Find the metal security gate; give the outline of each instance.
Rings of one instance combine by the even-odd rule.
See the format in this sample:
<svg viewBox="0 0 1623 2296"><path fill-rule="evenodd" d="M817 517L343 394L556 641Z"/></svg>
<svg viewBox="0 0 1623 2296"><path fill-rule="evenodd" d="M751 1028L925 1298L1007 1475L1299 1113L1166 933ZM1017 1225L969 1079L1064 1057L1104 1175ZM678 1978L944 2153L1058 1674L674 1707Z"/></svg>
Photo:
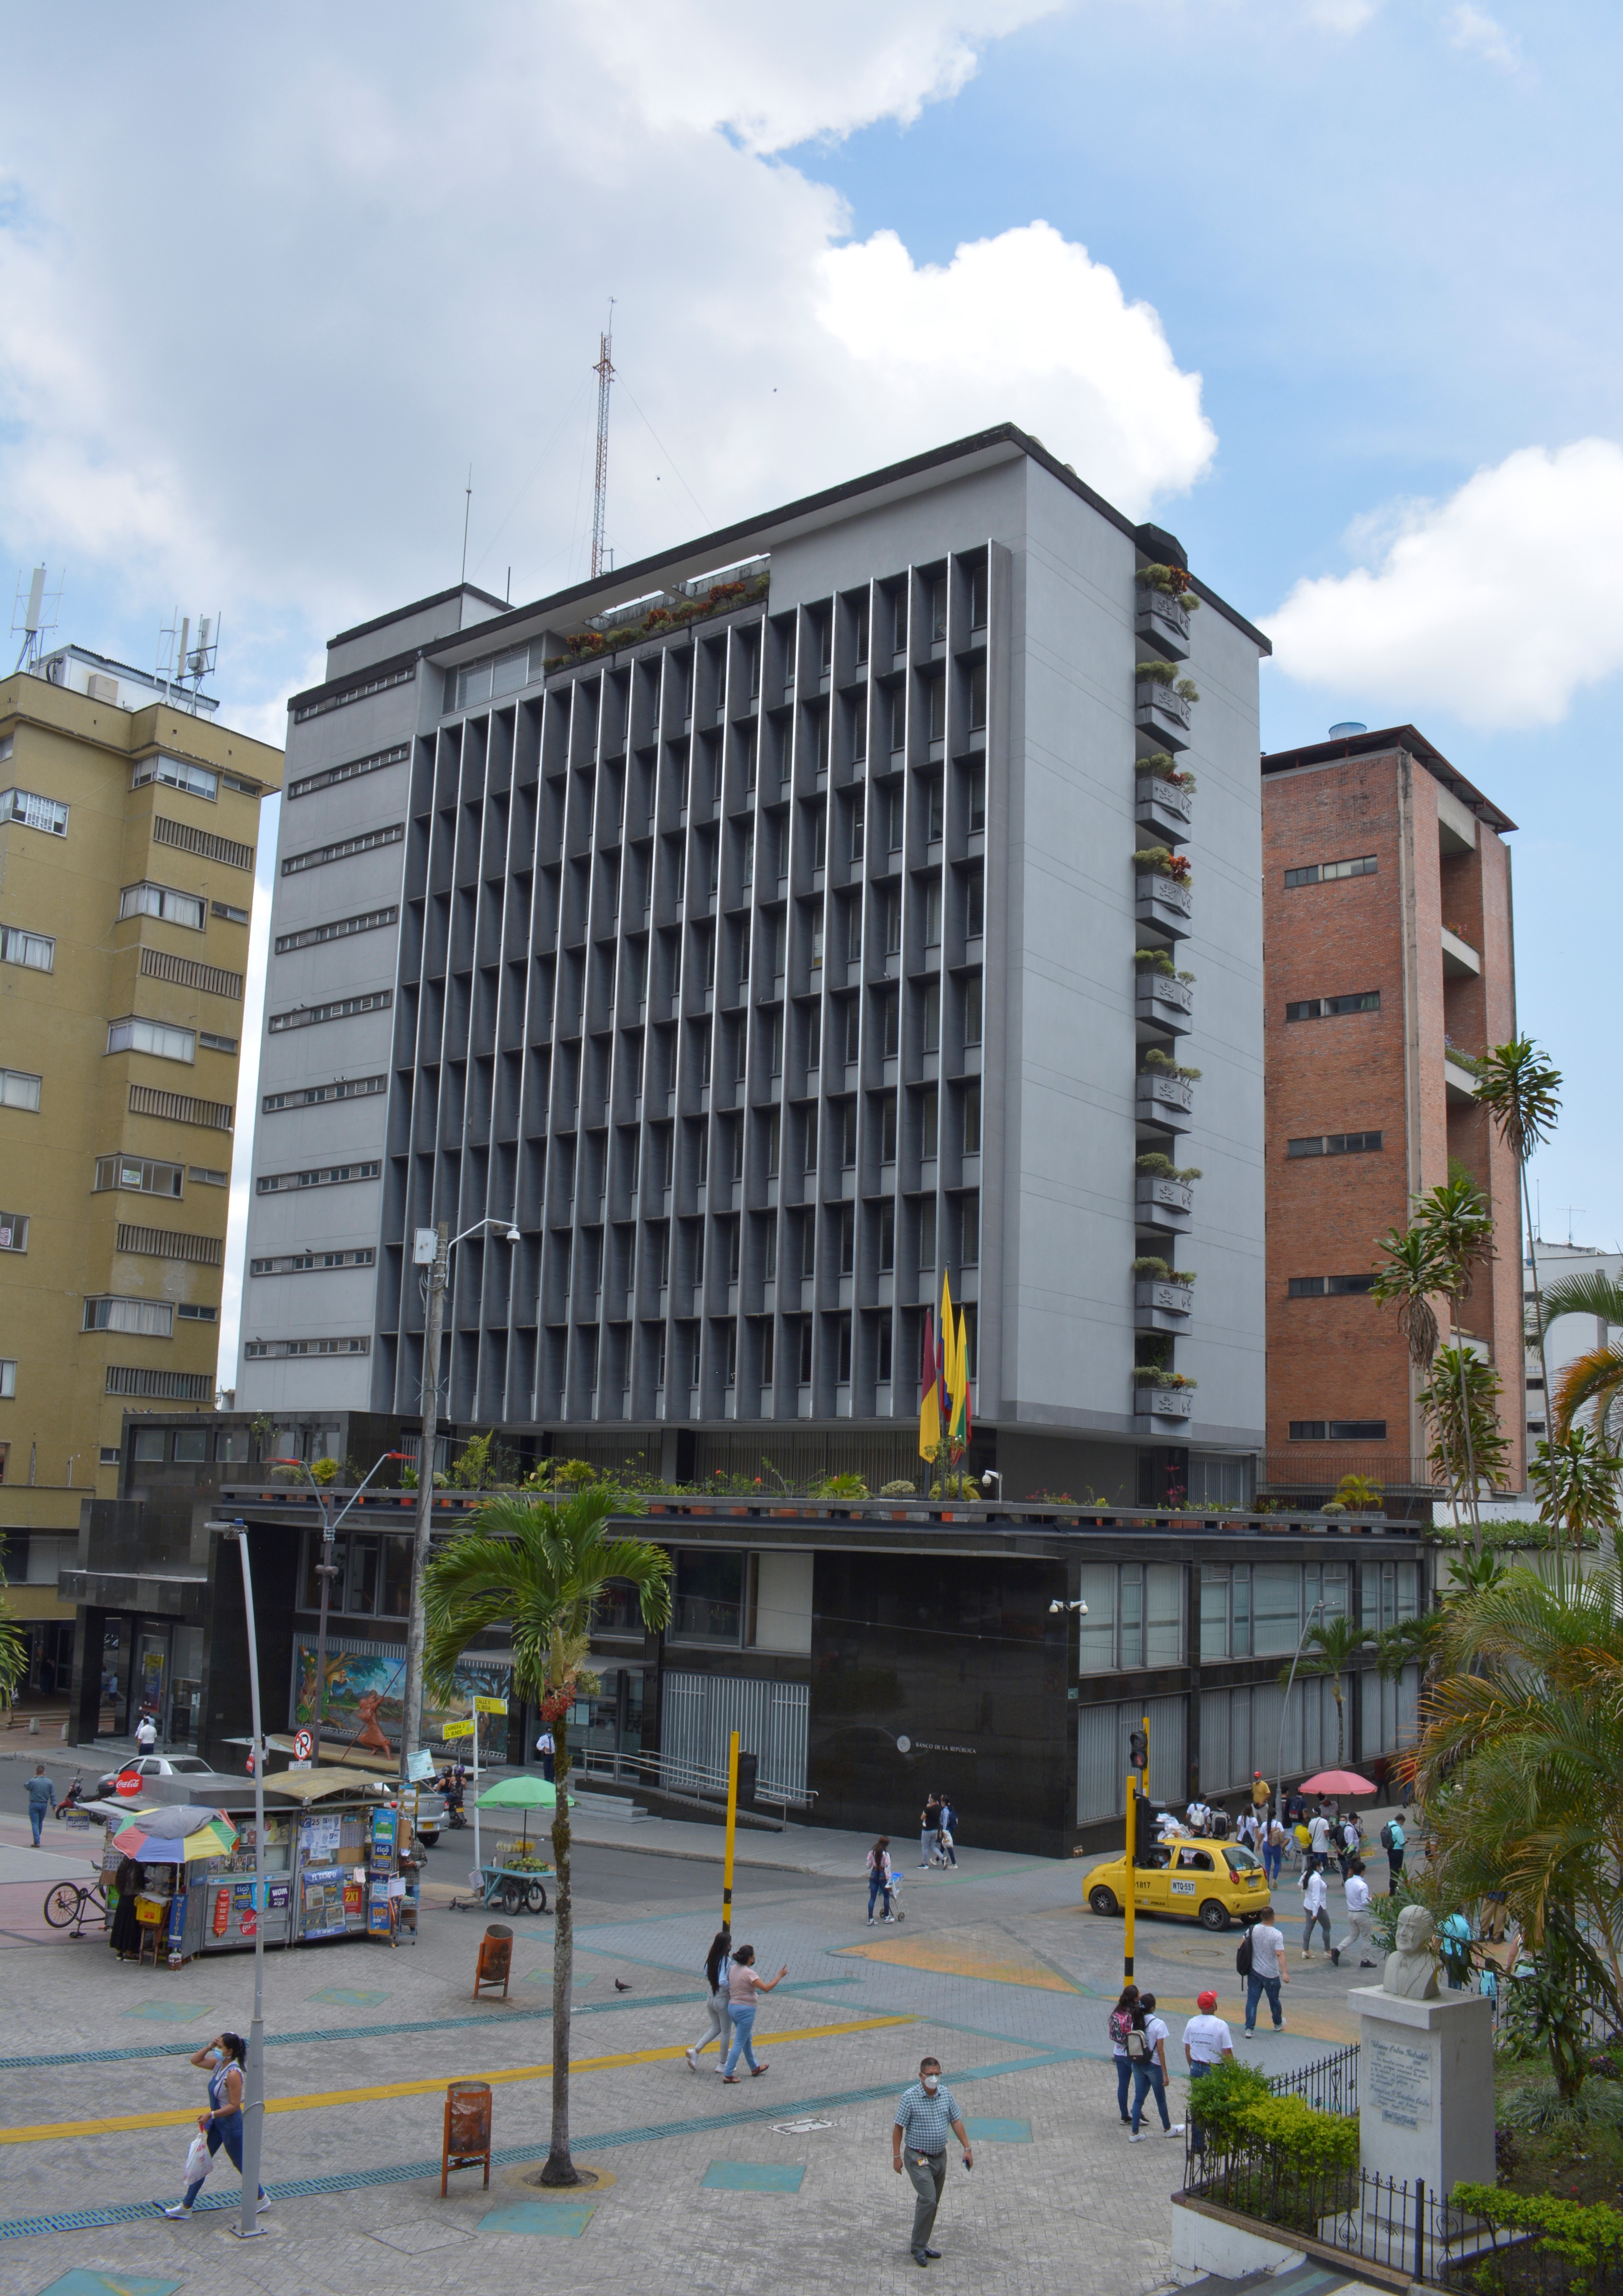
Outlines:
<svg viewBox="0 0 1623 2296"><path fill-rule="evenodd" d="M807 1685L687 1673L666 1673L661 1690L661 1757L665 1778L678 1792L684 1773L695 1786L726 1770L731 1731L740 1732L741 1750L757 1755L758 1784L774 1797L804 1798L807 1784L808 1691Z"/></svg>

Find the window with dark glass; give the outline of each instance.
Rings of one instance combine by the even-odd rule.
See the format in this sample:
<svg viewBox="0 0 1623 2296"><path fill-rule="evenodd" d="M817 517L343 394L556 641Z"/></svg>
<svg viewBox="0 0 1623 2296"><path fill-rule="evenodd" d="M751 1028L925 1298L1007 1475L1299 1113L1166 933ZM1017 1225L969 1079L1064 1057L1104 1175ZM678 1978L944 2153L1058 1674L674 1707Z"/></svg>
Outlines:
<svg viewBox="0 0 1623 2296"><path fill-rule="evenodd" d="M668 1640L738 1645L742 1641L742 1609L745 1556L741 1553L677 1549L673 1558L673 1606Z"/></svg>

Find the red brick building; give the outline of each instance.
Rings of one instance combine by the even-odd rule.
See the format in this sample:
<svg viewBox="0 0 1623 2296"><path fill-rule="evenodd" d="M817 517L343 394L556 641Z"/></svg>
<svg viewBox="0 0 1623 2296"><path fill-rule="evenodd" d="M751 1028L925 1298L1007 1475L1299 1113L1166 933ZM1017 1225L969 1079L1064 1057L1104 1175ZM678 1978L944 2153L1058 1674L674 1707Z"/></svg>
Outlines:
<svg viewBox="0 0 1623 2296"><path fill-rule="evenodd" d="M1378 1237L1404 1222L1409 1197L1444 1182L1455 1158L1482 1188L1496 1220L1496 1257L1466 1304L1462 1322L1493 1359L1505 1385L1502 1417L1517 1488L1523 1480L1521 1231L1517 1172L1449 1051L1478 1052L1514 1034L1515 1007L1509 821L1412 726L1344 732L1320 744L1262 757L1267 1200L1267 1447L1263 1488L1320 1494L1352 1470L1377 1480L1391 1495L1426 1484L1426 1437L1398 1317L1368 1297Z"/></svg>

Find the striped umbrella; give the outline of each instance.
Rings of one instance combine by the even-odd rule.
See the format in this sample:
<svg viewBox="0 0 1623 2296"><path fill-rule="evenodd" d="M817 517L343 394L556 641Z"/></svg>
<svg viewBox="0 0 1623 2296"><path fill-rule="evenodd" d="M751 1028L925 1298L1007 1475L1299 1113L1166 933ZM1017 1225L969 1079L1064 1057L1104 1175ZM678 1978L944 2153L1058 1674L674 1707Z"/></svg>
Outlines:
<svg viewBox="0 0 1623 2296"><path fill-rule="evenodd" d="M114 1845L122 1854L148 1863L177 1865L230 1852L238 1839L236 1826L222 1810L184 1806L152 1808L135 1814L114 1837Z"/></svg>

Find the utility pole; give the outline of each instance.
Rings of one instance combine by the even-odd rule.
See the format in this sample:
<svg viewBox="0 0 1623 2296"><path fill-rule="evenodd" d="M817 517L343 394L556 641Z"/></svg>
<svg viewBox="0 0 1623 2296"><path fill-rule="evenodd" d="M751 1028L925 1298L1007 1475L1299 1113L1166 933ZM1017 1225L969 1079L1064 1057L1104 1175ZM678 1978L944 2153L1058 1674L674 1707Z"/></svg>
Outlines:
<svg viewBox="0 0 1623 2296"><path fill-rule="evenodd" d="M610 401L611 386L615 373L611 358L613 304L611 299L609 330L600 334L600 357L594 369L598 377L598 390L594 497L590 568L591 578L595 581L604 570L604 541Z"/></svg>
<svg viewBox="0 0 1623 2296"><path fill-rule="evenodd" d="M441 1221L435 1231L417 1229L414 1264L422 1265L430 1239L435 1243L430 1266L422 1389L422 1430L401 1726L399 1781L402 1795L407 1787L409 1765L420 1727L425 1633L424 1577L430 1560L443 1310L447 1275L449 1242L447 1223Z"/></svg>
<svg viewBox="0 0 1623 2296"><path fill-rule="evenodd" d="M464 583L466 578L466 559L471 514L471 464L470 464L467 485L465 488L464 525L459 585Z"/></svg>
<svg viewBox="0 0 1623 2296"><path fill-rule="evenodd" d="M254 1998L245 2072L241 2210L235 2234L244 2240L263 2235L258 2218L265 2113L263 1988L265 1928L267 1909L265 1874L265 1741L262 1724L255 1612L247 1529L239 1523L210 1526L224 1529L238 1545L243 1587L250 1692L255 1808L254 1898Z"/></svg>

